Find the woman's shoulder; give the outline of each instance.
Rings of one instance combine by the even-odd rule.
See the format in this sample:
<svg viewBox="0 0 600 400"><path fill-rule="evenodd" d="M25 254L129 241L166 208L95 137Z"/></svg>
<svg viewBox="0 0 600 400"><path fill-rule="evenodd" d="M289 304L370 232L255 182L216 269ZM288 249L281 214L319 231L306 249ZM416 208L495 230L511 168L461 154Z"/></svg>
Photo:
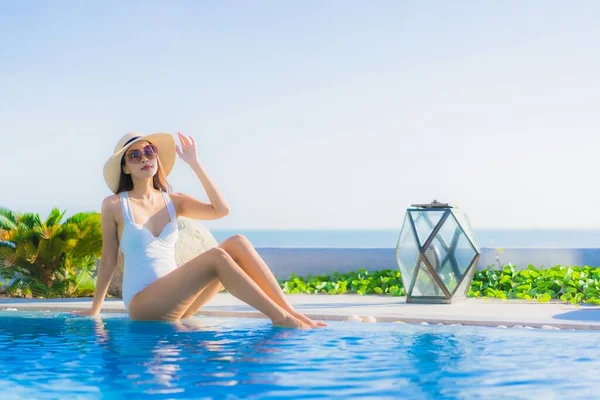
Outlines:
<svg viewBox="0 0 600 400"><path fill-rule="evenodd" d="M169 192L168 195L172 198L179 198L185 194L178 192Z"/></svg>
<svg viewBox="0 0 600 400"><path fill-rule="evenodd" d="M177 214L180 214L182 209L182 202L186 200L185 199L186 195L180 192L170 192L168 194L172 202Z"/></svg>
<svg viewBox="0 0 600 400"><path fill-rule="evenodd" d="M173 201L174 202L178 202L176 203L184 202L188 199L189 199L193 198L189 195L181 192L171 192L167 194L169 195L169 196Z"/></svg>
<svg viewBox="0 0 600 400"><path fill-rule="evenodd" d="M111 213L115 212L115 208L120 210L120 196L117 194L113 194L115 195L110 195L105 198L102 203L102 213L107 212Z"/></svg>

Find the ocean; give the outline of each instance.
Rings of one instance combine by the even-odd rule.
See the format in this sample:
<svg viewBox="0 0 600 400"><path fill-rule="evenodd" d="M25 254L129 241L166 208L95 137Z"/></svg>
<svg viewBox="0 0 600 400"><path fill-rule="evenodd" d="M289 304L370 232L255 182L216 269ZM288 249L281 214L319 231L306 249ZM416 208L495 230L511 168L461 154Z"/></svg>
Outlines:
<svg viewBox="0 0 600 400"><path fill-rule="evenodd" d="M228 229L211 229L212 233L219 242L235 234L242 234L248 238L256 248L282 247L301 248L395 248L399 237L399 230L361 230L357 229L347 230L268 230L242 229L238 230ZM474 230L480 248L600 248L600 230L567 230L536 229L532 230Z"/></svg>

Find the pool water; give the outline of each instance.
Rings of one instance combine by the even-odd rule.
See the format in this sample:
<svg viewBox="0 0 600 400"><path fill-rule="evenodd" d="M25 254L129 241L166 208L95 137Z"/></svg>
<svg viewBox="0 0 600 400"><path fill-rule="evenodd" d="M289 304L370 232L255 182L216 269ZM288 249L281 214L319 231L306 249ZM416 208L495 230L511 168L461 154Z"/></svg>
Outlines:
<svg viewBox="0 0 600 400"><path fill-rule="evenodd" d="M597 398L600 385L600 333L588 331L557 331L450 326L429 326L385 323L371 324L333 321L328 328L306 331L273 328L266 319L192 317L179 323L133 322L124 314L104 314L98 319L73 316L65 313L0 311L0 398L5 399L80 399L159 398L212 399L331 398L480 399L491 398L556 399L565 397L586 399Z"/></svg>

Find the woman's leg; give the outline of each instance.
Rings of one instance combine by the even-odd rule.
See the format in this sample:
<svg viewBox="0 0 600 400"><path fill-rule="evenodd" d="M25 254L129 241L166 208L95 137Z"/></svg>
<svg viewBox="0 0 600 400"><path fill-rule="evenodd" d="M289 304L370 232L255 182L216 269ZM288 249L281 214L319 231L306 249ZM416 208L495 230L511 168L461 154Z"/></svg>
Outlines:
<svg viewBox="0 0 600 400"><path fill-rule="evenodd" d="M288 301L278 282L267 265L247 238L242 235L234 235L223 242L219 246L227 252L236 262L257 284L271 299L289 313L309 324L315 326L326 326L327 324L320 322L314 322L307 317L295 310Z"/></svg>
<svg viewBox="0 0 600 400"><path fill-rule="evenodd" d="M223 287L222 283L216 278L208 284L205 289L202 290L198 296L182 316L182 318L186 318L191 316L195 314L198 310L212 299Z"/></svg>
<svg viewBox="0 0 600 400"><path fill-rule="evenodd" d="M272 320L273 324L288 327L304 328L308 326L275 303L260 288L223 249L217 247L206 252L183 264L173 271L155 281L133 297L129 305L129 316L135 320L160 320L175 321L180 319L202 292L217 278L231 294L262 312Z"/></svg>

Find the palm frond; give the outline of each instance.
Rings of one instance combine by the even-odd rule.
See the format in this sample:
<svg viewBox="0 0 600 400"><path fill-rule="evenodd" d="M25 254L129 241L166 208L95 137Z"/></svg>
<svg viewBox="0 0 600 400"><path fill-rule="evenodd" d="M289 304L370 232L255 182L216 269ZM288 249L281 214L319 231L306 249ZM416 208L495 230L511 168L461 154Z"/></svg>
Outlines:
<svg viewBox="0 0 600 400"><path fill-rule="evenodd" d="M19 214L9 209L4 207L0 207L0 229L7 230L16 229Z"/></svg>
<svg viewBox="0 0 600 400"><path fill-rule="evenodd" d="M39 214L35 213L25 213L20 216L19 221L19 226L23 225L27 226L32 229L37 226L39 227L42 224L41 219Z"/></svg>
<svg viewBox="0 0 600 400"><path fill-rule="evenodd" d="M80 212L73 215L67 219L64 223L65 224L74 223L78 225L82 223L88 222L90 218L99 217L100 215L99 213L95 212Z"/></svg>
<svg viewBox="0 0 600 400"><path fill-rule="evenodd" d="M66 212L66 210L61 213L59 209L55 207L51 211L45 222L45 225L49 227L56 226L54 225L60 224L60 222L64 216Z"/></svg>
<svg viewBox="0 0 600 400"><path fill-rule="evenodd" d="M54 207L46 220L42 222L39 215L35 213L16 214L6 209L0 209L0 215L4 216L4 225L11 229L3 229L0 225L0 276L16 279L13 289L19 293L41 296L65 295L70 296L79 293L93 293L95 289L95 281L92 277L102 250L101 216L96 212L80 212L63 221L65 213Z"/></svg>
<svg viewBox="0 0 600 400"><path fill-rule="evenodd" d="M40 297L50 297L51 292L49 287L37 279L33 277L29 276L23 276L15 279L9 287L8 285L7 292L20 296L24 296L30 294Z"/></svg>
<svg viewBox="0 0 600 400"><path fill-rule="evenodd" d="M42 224L42 225L39 230L41 238L45 239L50 240L58 234L61 230L61 226L59 225L50 225Z"/></svg>
<svg viewBox="0 0 600 400"><path fill-rule="evenodd" d="M74 279L74 285L72 295L77 296L88 296L93 295L95 291L96 281L92 276L91 272L82 270L77 273Z"/></svg>
<svg viewBox="0 0 600 400"><path fill-rule="evenodd" d="M30 264L35 262L37 258L38 249L31 241L27 241L21 243L16 249L17 264Z"/></svg>

